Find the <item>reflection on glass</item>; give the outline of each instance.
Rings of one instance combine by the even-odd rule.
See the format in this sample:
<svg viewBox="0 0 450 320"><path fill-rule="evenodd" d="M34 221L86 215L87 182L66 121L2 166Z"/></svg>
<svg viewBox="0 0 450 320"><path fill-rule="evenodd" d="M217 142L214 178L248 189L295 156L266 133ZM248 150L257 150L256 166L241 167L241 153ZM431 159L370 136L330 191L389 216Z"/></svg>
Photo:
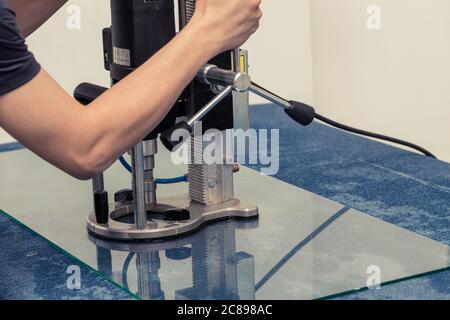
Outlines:
<svg viewBox="0 0 450 320"><path fill-rule="evenodd" d="M255 228L259 221L251 220L249 221L229 221L208 226L196 234L183 238L163 242L125 243L103 240L90 236L90 240L97 245L97 262L99 272L115 280L119 279L120 284L145 300L163 300L167 298L163 288L172 286L166 285L160 276L161 264L161 256L173 263L180 265L191 263L191 286L175 288L173 293L175 300L255 300L255 269L254 258L251 254L244 252L236 252L236 228ZM113 272L115 262L122 265L120 277L116 277ZM131 266L135 267L136 273L130 271ZM136 283L136 288L132 288L131 282ZM129 253L124 255L119 255L115 253ZM123 259L117 259L116 255ZM128 278L134 276L133 280Z"/></svg>

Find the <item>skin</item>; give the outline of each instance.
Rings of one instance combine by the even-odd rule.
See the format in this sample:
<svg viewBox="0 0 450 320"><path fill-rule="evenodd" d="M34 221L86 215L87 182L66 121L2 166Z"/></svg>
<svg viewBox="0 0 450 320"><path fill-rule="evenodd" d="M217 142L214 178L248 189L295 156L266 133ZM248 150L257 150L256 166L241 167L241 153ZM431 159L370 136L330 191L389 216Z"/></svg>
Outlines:
<svg viewBox="0 0 450 320"><path fill-rule="evenodd" d="M116 161L119 156L129 150L159 123L168 112L181 93L207 61L221 52L241 46L258 28L262 13L260 9L261 0L197 0L196 12L190 23L166 46L130 75L105 93L92 103L89 108L83 107L64 91L52 77L43 69L34 79L18 89L0 97L0 126L31 150L49 162L78 179L86 180L105 170ZM30 34L66 1L56 0L11 0L10 4L17 13L19 25L25 34ZM28 7L33 2L32 10Z"/></svg>
<svg viewBox="0 0 450 320"><path fill-rule="evenodd" d="M26 37L28 36L41 26L46 21L60 8L68 1L66 0L40 0L36 1L24 0L8 0L11 7L16 13L16 19L17 23L21 29L23 35Z"/></svg>

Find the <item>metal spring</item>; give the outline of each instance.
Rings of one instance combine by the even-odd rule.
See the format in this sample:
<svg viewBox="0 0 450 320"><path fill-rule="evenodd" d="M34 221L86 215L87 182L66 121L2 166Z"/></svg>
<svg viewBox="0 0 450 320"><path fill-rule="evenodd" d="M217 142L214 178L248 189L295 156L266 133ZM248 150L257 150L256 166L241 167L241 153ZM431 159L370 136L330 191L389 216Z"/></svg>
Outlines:
<svg viewBox="0 0 450 320"><path fill-rule="evenodd" d="M185 0L185 13L186 23L188 23L194 15L195 9L196 0Z"/></svg>
<svg viewBox="0 0 450 320"><path fill-rule="evenodd" d="M206 204L206 167L203 163L203 141L202 137L195 136L191 138L191 145L190 152L191 164L188 166L189 170L189 193L191 199L203 204Z"/></svg>

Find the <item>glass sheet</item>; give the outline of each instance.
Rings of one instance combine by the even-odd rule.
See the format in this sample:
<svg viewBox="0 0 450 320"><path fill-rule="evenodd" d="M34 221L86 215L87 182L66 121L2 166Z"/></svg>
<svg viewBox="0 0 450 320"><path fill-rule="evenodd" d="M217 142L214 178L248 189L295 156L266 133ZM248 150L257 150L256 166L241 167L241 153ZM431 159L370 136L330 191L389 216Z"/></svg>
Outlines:
<svg viewBox="0 0 450 320"><path fill-rule="evenodd" d="M26 150L0 154L0 208L60 247L144 299L316 299L371 286L379 281L385 283L449 267L449 248L440 243L400 228L272 178L261 176L258 172L243 168L236 176L235 187L237 196L246 202L259 205L260 219L245 221L226 221L212 224L190 236L164 242L136 243L111 242L90 237L86 230L87 215L92 209L91 183L77 181L58 171ZM106 185L111 195L118 190L130 186L130 176L116 164L106 175ZM157 175L163 177L185 173L185 167L168 167L168 154L162 151L157 160ZM160 198L188 191L186 185L168 186L161 186L158 191Z"/></svg>

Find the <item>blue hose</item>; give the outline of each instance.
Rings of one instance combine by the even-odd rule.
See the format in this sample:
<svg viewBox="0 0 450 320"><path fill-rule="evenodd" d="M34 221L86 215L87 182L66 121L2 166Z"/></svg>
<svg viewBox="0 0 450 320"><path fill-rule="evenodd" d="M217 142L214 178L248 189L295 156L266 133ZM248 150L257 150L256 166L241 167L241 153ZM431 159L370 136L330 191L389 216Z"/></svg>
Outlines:
<svg viewBox="0 0 450 320"><path fill-rule="evenodd" d="M174 184L178 183L187 182L187 175L186 175L178 177L165 179L156 179L156 183L159 184L163 185ZM126 170L130 173L132 173L132 168L128 162L127 162L123 156L122 155L119 159L119 161Z"/></svg>
<svg viewBox="0 0 450 320"><path fill-rule="evenodd" d="M156 183L159 184L163 184L161 185L168 184L174 184L178 183L187 182L187 176L181 176L179 177L163 179L163 178L156 179Z"/></svg>
<svg viewBox="0 0 450 320"><path fill-rule="evenodd" d="M132 168L129 164L122 155L119 159L119 161L126 170L131 174L132 172Z"/></svg>

